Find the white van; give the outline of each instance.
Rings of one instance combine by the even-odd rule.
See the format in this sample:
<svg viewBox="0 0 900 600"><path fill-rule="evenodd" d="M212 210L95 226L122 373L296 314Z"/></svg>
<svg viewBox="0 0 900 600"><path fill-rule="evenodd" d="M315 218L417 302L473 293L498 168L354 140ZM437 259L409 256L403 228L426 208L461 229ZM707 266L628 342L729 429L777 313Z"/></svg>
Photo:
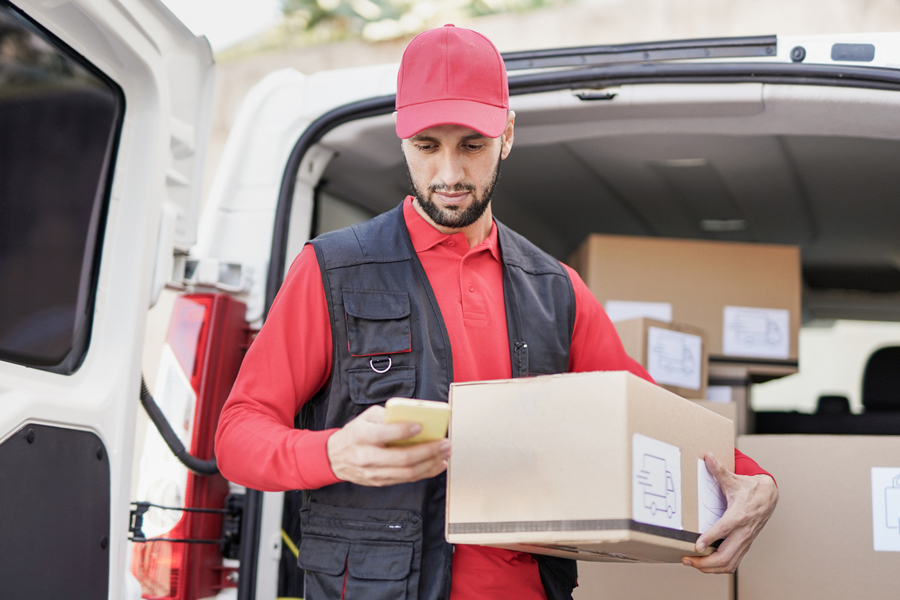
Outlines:
<svg viewBox="0 0 900 600"><path fill-rule="evenodd" d="M407 176L392 122L397 65L303 75L291 69L271 73L250 92L236 120L202 217L199 208L215 68L207 40L193 36L158 0L1 0L0 5L0 594L5 598L199 598L213 596L266 600L293 593L297 570L290 567L292 494L268 494L231 487L220 476L190 473L166 453L161 438L138 431L142 343L147 312L166 285L190 292L177 300L155 388L170 443L196 471L214 473L211 444L217 416L254 329L261 324L290 263L310 237L393 208L408 192ZM507 55L511 105L517 114L516 150L505 164L493 204L496 216L561 260L590 232L801 245L806 282L803 309L808 320L843 318L900 321L900 167L900 33L819 37L761 37L678 41L521 52ZM129 538L175 540L131 544Z"/></svg>

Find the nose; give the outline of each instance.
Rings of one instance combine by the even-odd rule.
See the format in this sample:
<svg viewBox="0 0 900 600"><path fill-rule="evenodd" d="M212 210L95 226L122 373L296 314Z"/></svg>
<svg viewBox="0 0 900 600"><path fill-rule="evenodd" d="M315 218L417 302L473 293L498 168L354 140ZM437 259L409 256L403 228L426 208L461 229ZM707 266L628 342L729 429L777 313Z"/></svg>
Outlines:
<svg viewBox="0 0 900 600"><path fill-rule="evenodd" d="M465 181L465 173L462 158L457 151L448 149L441 153L439 169L437 175L438 181L452 189L456 185Z"/></svg>

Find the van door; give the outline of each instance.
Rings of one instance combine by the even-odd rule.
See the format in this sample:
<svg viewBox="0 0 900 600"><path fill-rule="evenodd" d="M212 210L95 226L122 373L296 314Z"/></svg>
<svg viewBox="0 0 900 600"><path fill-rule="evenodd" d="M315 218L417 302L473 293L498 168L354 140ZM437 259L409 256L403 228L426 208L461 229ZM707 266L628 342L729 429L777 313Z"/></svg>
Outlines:
<svg viewBox="0 0 900 600"><path fill-rule="evenodd" d="M0 596L7 598L123 598L135 421L140 387L140 352L147 310L170 274L172 255L193 245L212 92L213 61L207 40L195 37L162 6L151 0L96 1L78 0L0 0Z"/></svg>

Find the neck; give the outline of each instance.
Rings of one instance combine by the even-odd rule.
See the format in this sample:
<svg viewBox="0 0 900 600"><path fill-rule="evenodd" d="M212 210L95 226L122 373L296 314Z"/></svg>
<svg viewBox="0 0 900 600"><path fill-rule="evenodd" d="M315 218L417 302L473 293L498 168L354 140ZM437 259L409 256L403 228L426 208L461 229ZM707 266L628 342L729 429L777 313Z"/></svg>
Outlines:
<svg viewBox="0 0 900 600"><path fill-rule="evenodd" d="M492 215L490 203L486 208L484 212L478 220L467 227L459 228L455 228L443 226L436 223L429 217L419 204L418 199L414 197L413 206L418 214L422 216L430 225L442 233L449 235L460 233L464 233L470 249L483 242L490 234L492 226Z"/></svg>

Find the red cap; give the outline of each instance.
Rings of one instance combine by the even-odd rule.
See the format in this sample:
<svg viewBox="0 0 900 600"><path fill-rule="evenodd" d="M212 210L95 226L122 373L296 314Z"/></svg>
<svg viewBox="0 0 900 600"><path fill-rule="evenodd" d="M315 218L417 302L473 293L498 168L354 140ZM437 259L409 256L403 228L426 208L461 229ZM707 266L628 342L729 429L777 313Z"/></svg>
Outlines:
<svg viewBox="0 0 900 600"><path fill-rule="evenodd" d="M504 132L509 107L507 74L502 57L490 40L475 31L448 25L419 34L405 50L398 75L396 102L397 117L396 132L401 139L409 138L426 129L437 125L452 124L467 127L491 138L497 138Z"/></svg>

